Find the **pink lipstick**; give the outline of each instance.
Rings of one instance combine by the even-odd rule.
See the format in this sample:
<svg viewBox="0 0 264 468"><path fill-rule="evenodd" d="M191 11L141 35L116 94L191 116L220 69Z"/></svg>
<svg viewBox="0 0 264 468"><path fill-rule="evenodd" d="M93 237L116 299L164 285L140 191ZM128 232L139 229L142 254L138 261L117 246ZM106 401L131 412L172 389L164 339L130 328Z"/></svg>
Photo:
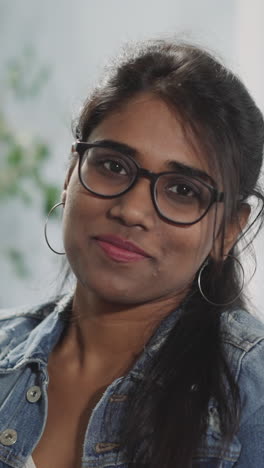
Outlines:
<svg viewBox="0 0 264 468"><path fill-rule="evenodd" d="M121 238L117 236L109 235L103 235L101 236L97 236L95 239L97 243L104 252L112 259L118 262L132 262L141 260L150 256L143 250L131 242Z"/></svg>

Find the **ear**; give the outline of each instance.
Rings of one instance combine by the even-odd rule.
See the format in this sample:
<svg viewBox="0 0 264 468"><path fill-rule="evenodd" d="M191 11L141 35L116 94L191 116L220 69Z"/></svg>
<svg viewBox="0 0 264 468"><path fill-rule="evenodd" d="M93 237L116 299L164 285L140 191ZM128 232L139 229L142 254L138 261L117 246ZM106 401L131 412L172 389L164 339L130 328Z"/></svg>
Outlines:
<svg viewBox="0 0 264 468"><path fill-rule="evenodd" d="M234 246L239 236L243 230L246 226L250 215L251 210L250 205L246 203L242 203L236 216L231 220L225 228L224 238L223 243L223 256L226 257ZM222 257L221 252L222 242L221 229L220 234L215 241L212 251L210 252L210 256L216 260L218 260Z"/></svg>

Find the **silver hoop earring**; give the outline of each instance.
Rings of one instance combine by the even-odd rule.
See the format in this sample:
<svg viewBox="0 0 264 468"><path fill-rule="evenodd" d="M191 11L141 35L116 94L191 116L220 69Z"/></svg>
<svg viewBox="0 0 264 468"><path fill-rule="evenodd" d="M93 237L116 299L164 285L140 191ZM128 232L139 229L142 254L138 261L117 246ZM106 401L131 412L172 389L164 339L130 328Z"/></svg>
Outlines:
<svg viewBox="0 0 264 468"><path fill-rule="evenodd" d="M49 212L47 217L46 220L44 227L44 232L45 240L47 244L50 249L51 250L58 255L65 255L65 252L59 252L54 249L51 245L48 239L47 234L47 230L49 219L49 218L52 213L57 207L63 205L64 207L64 203L62 202L61 202L54 205Z"/></svg>
<svg viewBox="0 0 264 468"><path fill-rule="evenodd" d="M245 274L244 269L240 261L234 256L228 255L225 257L229 257L234 259L240 267L242 272L242 278L243 278L242 282L242 286L239 292L236 296L235 298L230 301L229 302L220 304L221 303L216 303L207 298L205 294L202 289L201 282L202 273L207 266L208 264L208 259L201 268L199 272L198 278L197 280L200 293L205 300L210 304L215 306L219 306L221 307L233 304L240 296L241 295L244 288L245 282Z"/></svg>

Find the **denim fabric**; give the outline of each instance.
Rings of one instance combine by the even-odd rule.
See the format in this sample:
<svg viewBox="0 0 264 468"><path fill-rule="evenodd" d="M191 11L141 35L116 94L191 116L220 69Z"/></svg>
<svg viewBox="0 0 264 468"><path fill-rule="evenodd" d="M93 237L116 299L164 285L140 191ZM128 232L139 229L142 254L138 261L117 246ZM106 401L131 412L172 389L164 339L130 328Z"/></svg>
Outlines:
<svg viewBox="0 0 264 468"><path fill-rule="evenodd" d="M57 300L40 306L0 311L0 468L22 468L26 460L40 439L44 429L47 413L47 388L48 384L47 363L49 354L59 339L65 326L65 315L72 299L69 294ZM222 315L222 338L231 369L239 383L242 405L242 415L240 427L236 436L223 454L218 412L212 400L208 408L208 430L193 458L192 466L198 468L264 468L264 325L243 310L238 310ZM116 466L120 468L127 468L128 460L118 444L119 425L126 398L135 382L143 377L146 364L158 350L182 311L176 310L163 320L136 363L127 375L116 380L108 387L92 413L85 435L82 464L82 468L110 468ZM29 401L27 390L37 386L41 389L41 397L35 402ZM113 424L110 437L107 433L107 419L111 412ZM16 434L9 445L5 435Z"/></svg>

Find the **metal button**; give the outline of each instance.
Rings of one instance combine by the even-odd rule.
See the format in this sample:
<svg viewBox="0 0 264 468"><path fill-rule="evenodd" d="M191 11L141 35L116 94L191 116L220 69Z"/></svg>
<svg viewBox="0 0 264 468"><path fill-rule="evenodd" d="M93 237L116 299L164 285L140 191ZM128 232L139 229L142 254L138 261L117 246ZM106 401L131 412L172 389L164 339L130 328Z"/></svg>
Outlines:
<svg viewBox="0 0 264 468"><path fill-rule="evenodd" d="M40 399L42 394L41 390L39 386L33 386L29 388L26 395L27 400L31 403L35 403L36 402Z"/></svg>
<svg viewBox="0 0 264 468"><path fill-rule="evenodd" d="M1 432L0 433L0 443L6 446L10 446L16 443L17 439L17 432L14 430L9 428Z"/></svg>

